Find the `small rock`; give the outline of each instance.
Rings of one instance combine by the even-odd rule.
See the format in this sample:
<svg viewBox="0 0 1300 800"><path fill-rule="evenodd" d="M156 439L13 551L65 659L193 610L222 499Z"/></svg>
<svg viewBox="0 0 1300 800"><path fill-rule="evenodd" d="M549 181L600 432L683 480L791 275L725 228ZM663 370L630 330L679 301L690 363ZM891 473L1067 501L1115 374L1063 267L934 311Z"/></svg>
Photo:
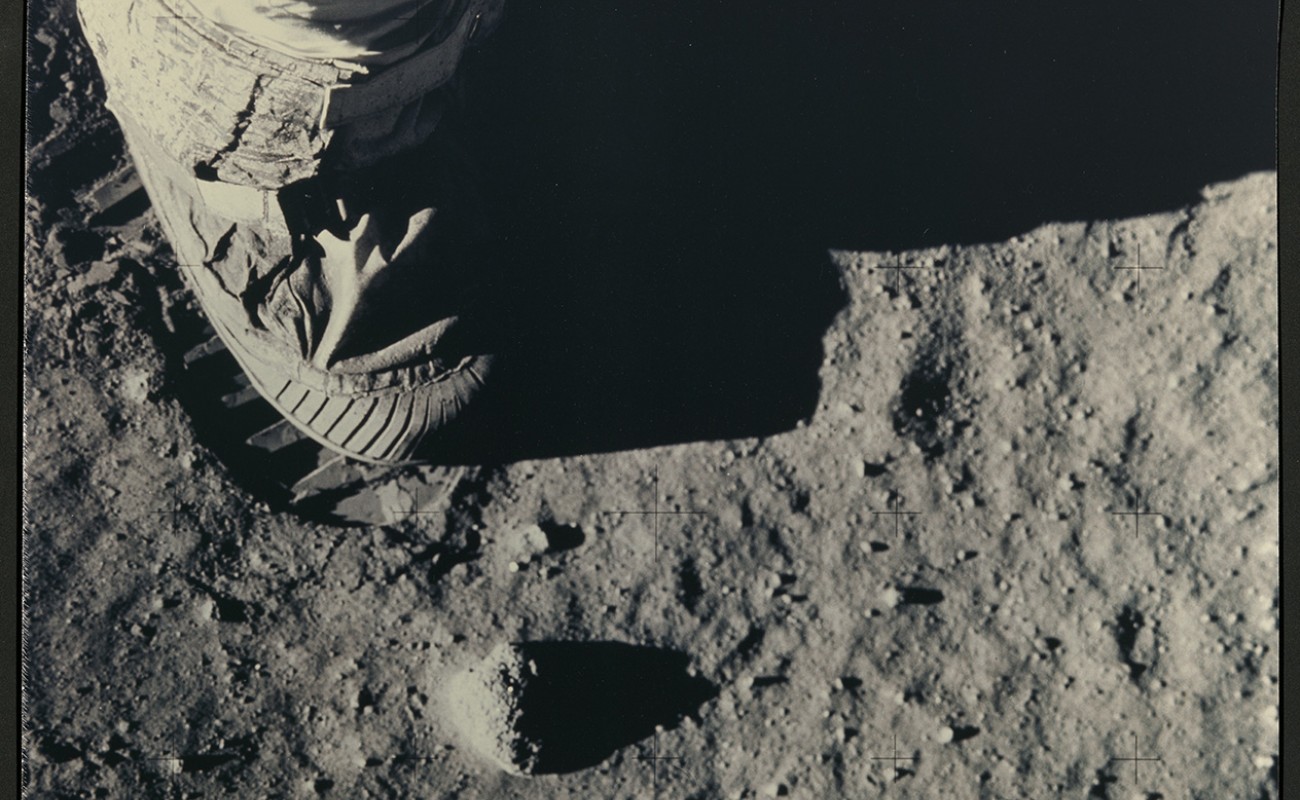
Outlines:
<svg viewBox="0 0 1300 800"><path fill-rule="evenodd" d="M1153 664L1156 660L1154 631L1151 626L1144 625L1137 632L1128 657L1135 663L1149 665Z"/></svg>
<svg viewBox="0 0 1300 800"><path fill-rule="evenodd" d="M193 616L195 620L203 622L212 620L216 618L216 603L210 598L204 596L195 606L193 610Z"/></svg>
<svg viewBox="0 0 1300 800"><path fill-rule="evenodd" d="M86 272L71 279L67 285L69 293L79 293L102 286L110 282L117 276L119 267L117 262L95 261Z"/></svg>
<svg viewBox="0 0 1300 800"><path fill-rule="evenodd" d="M152 374L142 370L129 370L123 377L121 384L121 390L124 398L134 403L143 404L147 402L151 395Z"/></svg>
<svg viewBox="0 0 1300 800"><path fill-rule="evenodd" d="M503 541L511 556L515 556L518 561L526 562L545 553L549 548L549 540L546 534L540 526L533 524L511 532Z"/></svg>

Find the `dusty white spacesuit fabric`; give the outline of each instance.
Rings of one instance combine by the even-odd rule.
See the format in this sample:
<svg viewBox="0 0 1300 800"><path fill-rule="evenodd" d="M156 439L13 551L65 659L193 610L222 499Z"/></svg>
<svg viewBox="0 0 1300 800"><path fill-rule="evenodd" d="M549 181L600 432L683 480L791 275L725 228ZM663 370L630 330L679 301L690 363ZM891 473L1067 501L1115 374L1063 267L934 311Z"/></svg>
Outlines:
<svg viewBox="0 0 1300 800"><path fill-rule="evenodd" d="M365 64L388 64L406 57L419 48L437 26L437 22L455 3L448 0L187 0L196 11L232 33L255 43L295 57L324 60L337 60Z"/></svg>

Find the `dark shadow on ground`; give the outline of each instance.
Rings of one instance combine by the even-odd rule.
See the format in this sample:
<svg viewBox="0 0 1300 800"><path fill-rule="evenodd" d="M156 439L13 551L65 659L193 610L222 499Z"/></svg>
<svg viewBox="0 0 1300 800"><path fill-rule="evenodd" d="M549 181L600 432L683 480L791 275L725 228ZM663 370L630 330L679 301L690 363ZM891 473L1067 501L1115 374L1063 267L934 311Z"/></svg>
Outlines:
<svg viewBox="0 0 1300 800"><path fill-rule="evenodd" d="M524 697L519 731L526 740L541 744L538 772L563 773L595 766L619 750L653 736L657 725L669 730L718 694L718 688L704 678L688 674L689 658L683 653L615 642L546 642L525 644L526 659L536 665L536 676L531 679ZM647 741L645 755L650 755L650 745ZM666 753L680 758L685 753Z"/></svg>
<svg viewBox="0 0 1300 800"><path fill-rule="evenodd" d="M516 459L775 433L792 427L816 409L822 334L845 300L828 263L828 248L898 250L942 243L996 242L1049 221L1107 219L1174 209L1193 201L1202 185L1274 166L1273 114L1276 5L1266 2L1092 0L1085 3L969 2L795 3L773 0L663 0L628 4L594 0L512 3L502 27L471 64L468 132L482 163L515 302L498 397L475 432L467 460Z"/></svg>
<svg viewBox="0 0 1300 800"><path fill-rule="evenodd" d="M465 134L480 162L508 293L491 304L503 315L486 326L502 335L499 381L448 460L481 463L778 433L814 413L823 333L846 300L826 255L829 248L888 250L1004 239L1048 221L1109 219L1174 209L1193 201L1202 185L1274 166L1275 4L1261 0L1230 4L1203 0L1097 0L1065 3L884 2L800 4L774 0L661 0L619 5L602 0L510 0L505 23L469 63ZM32 176L52 214L66 214L72 188L109 169L121 146L116 137L86 136L70 152L38 158ZM32 55L59 73L68 56L38 42ZM36 102L31 130L44 131L51 121Z"/></svg>

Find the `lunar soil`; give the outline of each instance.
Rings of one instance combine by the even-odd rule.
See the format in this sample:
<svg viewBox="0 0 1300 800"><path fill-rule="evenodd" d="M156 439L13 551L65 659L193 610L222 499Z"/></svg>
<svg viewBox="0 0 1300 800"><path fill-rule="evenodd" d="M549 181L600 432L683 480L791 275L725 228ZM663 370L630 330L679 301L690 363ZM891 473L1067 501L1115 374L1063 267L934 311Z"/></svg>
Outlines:
<svg viewBox="0 0 1300 800"><path fill-rule="evenodd" d="M86 192L127 162L84 43L60 19L35 29L26 262L25 779L30 797L650 798L1278 798L1279 723L1276 175L1264 172L1209 186L1188 208L1125 220L1048 224L1001 243L891 253L830 251L826 261L846 300L823 336L816 410L777 435L471 466L417 468L369 487L377 524L341 526L305 518L252 494L197 431L175 388L179 363L168 330L187 302L151 211L117 219L87 210Z"/></svg>

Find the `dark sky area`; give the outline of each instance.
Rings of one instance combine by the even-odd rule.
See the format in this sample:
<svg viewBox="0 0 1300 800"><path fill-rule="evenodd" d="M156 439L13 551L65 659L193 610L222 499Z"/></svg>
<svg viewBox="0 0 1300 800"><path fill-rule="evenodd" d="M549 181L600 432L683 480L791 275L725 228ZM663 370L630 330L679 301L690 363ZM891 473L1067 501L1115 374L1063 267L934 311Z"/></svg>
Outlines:
<svg viewBox="0 0 1300 800"><path fill-rule="evenodd" d="M521 301L505 312L516 326L513 364L525 366L512 396L526 398L510 417L548 419L543 428L564 445L537 443L532 452L584 451L786 430L816 406L822 333L844 301L827 249L886 250L1001 241L1047 222L1105 220L1173 210L1195 202L1203 185L1273 168L1277 7L1261 0L1089 0L1085 2L815 2L720 0L510 0L503 25L469 66L467 140L479 158L509 280Z"/></svg>
<svg viewBox="0 0 1300 800"><path fill-rule="evenodd" d="M883 249L1000 240L1047 221L1111 218L1175 208L1193 200L1202 185L1273 167L1277 4L1260 0L1091 0L1087 2L790 2L771 0L698 0L513 2L485 62L474 104L486 104L496 134L488 156L497 164L498 185L544 217L551 212L580 228L585 218L676 204L689 220L729 227L775 226L836 248Z"/></svg>

